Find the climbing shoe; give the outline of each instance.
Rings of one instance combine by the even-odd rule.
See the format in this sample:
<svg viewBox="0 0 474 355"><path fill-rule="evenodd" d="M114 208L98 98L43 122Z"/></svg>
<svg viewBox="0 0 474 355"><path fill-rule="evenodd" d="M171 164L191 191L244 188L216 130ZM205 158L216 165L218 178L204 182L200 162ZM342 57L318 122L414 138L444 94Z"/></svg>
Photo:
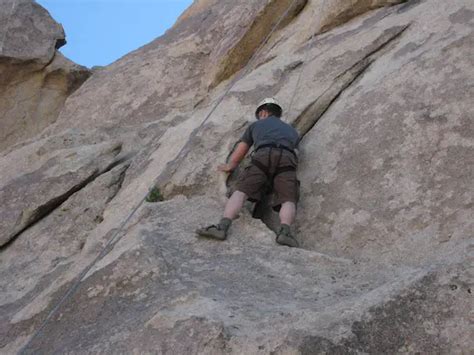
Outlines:
<svg viewBox="0 0 474 355"><path fill-rule="evenodd" d="M227 232L232 222L230 219L226 218L222 218L218 225L212 225L202 228L196 230L196 232L199 236L211 238L219 240L225 240L227 237Z"/></svg>
<svg viewBox="0 0 474 355"><path fill-rule="evenodd" d="M292 235L290 229L291 228L287 225L283 224L280 228L277 234L276 241L278 244L287 246L292 247L298 247L299 245L297 241Z"/></svg>
<svg viewBox="0 0 474 355"><path fill-rule="evenodd" d="M211 225L206 227L195 230L197 234L202 237L206 237L215 239L220 240L225 240L227 236L227 232L218 225Z"/></svg>

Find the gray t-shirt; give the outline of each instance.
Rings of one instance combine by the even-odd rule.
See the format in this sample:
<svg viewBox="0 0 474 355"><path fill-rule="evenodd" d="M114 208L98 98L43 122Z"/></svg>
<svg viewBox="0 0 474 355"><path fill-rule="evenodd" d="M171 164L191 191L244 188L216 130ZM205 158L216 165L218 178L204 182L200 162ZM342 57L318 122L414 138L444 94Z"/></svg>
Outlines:
<svg viewBox="0 0 474 355"><path fill-rule="evenodd" d="M270 117L256 121L249 126L244 133L240 141L247 143L250 147L254 143L256 151L260 147L267 144L276 144L282 145L290 149L297 149L300 138L298 132L290 125L284 122L276 116L270 116Z"/></svg>

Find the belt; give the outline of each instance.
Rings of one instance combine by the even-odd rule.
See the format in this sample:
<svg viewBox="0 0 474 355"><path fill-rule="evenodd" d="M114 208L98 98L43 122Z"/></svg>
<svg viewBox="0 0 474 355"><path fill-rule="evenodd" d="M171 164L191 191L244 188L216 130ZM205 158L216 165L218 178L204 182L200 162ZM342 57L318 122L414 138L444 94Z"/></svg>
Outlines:
<svg viewBox="0 0 474 355"><path fill-rule="evenodd" d="M291 153L296 156L294 150L286 146L279 144L265 144L260 146L255 150L257 151L263 148L271 147L272 148L282 149L287 151Z"/></svg>

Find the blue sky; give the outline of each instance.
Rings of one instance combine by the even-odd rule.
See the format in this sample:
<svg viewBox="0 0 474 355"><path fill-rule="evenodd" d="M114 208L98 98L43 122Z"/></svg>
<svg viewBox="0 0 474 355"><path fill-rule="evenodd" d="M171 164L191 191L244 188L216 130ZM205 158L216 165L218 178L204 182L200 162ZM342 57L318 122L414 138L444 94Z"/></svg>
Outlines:
<svg viewBox="0 0 474 355"><path fill-rule="evenodd" d="M61 48L61 52L76 63L90 67L96 65L107 65L121 57L158 37L171 27L182 12L192 4L193 0L35 0L41 5L47 9L55 20L63 25L66 33L67 44Z"/></svg>

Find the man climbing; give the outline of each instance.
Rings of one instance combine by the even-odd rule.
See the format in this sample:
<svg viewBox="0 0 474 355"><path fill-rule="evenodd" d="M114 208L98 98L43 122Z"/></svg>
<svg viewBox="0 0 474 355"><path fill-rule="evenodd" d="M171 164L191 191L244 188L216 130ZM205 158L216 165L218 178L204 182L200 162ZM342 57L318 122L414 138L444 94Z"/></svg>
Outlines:
<svg viewBox="0 0 474 355"><path fill-rule="evenodd" d="M266 98L258 106L255 113L257 120L248 127L231 156L228 164L223 164L218 167L219 171L230 173L235 169L244 158L253 144L255 149L252 159L252 164L240 174L235 191L226 204L223 217L217 225L211 225L196 231L198 235L221 240L225 240L232 221L236 218L244 203L248 199L254 202L260 201L265 193L271 188L276 194L276 198L273 204L273 209L279 212L281 226L277 232L276 243L296 248L299 244L291 233L290 228L296 216L296 205L299 193L299 183L296 176L296 170L298 161L295 151L299 142L299 136L296 130L290 125L281 120L282 108L274 98Z"/></svg>

